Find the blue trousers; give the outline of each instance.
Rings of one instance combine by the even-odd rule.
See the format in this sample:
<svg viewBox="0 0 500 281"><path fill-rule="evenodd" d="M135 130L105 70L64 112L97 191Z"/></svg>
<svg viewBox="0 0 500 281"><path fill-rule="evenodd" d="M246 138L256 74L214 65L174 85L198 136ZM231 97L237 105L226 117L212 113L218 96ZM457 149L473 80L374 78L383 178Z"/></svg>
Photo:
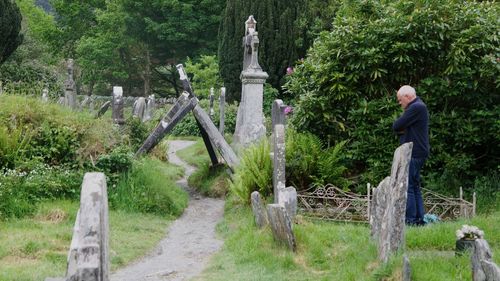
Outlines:
<svg viewBox="0 0 500 281"><path fill-rule="evenodd" d="M406 210L406 224L424 224L423 218L425 213L423 204L423 200L420 188L420 171L424 164L426 159L424 158L411 158L409 169L409 174Z"/></svg>

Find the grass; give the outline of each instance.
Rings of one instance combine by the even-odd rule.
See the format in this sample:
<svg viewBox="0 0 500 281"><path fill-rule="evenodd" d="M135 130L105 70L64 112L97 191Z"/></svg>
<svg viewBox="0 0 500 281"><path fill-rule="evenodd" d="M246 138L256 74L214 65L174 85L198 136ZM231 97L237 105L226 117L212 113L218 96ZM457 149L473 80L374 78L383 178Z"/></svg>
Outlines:
<svg viewBox="0 0 500 281"><path fill-rule="evenodd" d="M314 221L298 218L298 224L293 225L297 243L297 253L292 253L285 246L277 244L273 239L270 229L257 230L250 207L235 204L231 197L227 202L224 221L218 226L219 233L224 237L225 243L223 249L214 256L209 266L196 280L357 280L400 280L402 272L402 254L395 255L386 265L378 263L376 245L370 241L368 225ZM500 224L500 211L490 215L481 215L471 220L441 223L419 228L408 228L406 236L406 253L409 257L412 269L412 280L440 280L470 280L471 276L469 256L465 255L461 257L454 257L455 232L463 224L476 225L485 231L487 239L494 254L494 261L500 265Z"/></svg>
<svg viewBox="0 0 500 281"><path fill-rule="evenodd" d="M197 169L188 179L188 185L195 188L204 195L212 197L222 197L226 195L228 191L228 178L225 166L223 165L212 167L210 165L210 159L204 143L201 138L197 138L195 144L177 152L178 156L189 164L197 168Z"/></svg>
<svg viewBox="0 0 500 281"><path fill-rule="evenodd" d="M66 259L72 236L72 230L78 206L78 202L64 201L45 202L39 206L37 213L34 217L8 221L0 222L0 281L26 281L43 280L47 277L64 276L66 268ZM153 215L110 210L109 216L110 220L111 244L111 268L115 269L140 257L152 249L165 234L165 230L172 218Z"/></svg>

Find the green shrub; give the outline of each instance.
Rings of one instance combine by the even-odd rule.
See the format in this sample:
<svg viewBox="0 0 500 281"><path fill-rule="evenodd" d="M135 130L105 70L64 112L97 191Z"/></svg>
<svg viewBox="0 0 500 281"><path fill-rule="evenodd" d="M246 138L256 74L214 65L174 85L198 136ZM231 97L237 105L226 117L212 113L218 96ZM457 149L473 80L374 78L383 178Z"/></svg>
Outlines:
<svg viewBox="0 0 500 281"><path fill-rule="evenodd" d="M272 192L272 172L273 174L272 162L270 156L270 149L268 140L263 140L258 144L251 146L244 151L243 152L240 160L240 164L236 169L234 176L234 180L230 185L230 190L239 197L239 199L246 203L250 203L250 196L253 191L259 191L262 196L269 196Z"/></svg>
<svg viewBox="0 0 500 281"><path fill-rule="evenodd" d="M133 160L133 153L131 152L129 147L124 146L120 146L113 149L110 153L101 155L97 160L95 165L100 171L105 173L108 178L108 185L111 186L115 185L118 181L121 174L127 172L132 168Z"/></svg>
<svg viewBox="0 0 500 281"><path fill-rule="evenodd" d="M131 170L123 175L115 187L111 187L109 197L112 207L119 209L164 215L172 215L177 216L181 214L187 205L187 194L176 185L175 181L182 173L180 168L165 164L158 160L154 159L143 158L143 159L134 161Z"/></svg>
<svg viewBox="0 0 500 281"><path fill-rule="evenodd" d="M500 39L497 35L500 6L490 1L416 1L402 0L383 2L371 1L344 1L334 21L332 31L323 33L317 39L306 59L297 65L286 86L289 94L296 102L292 124L300 131L310 131L325 141L349 140L346 153L350 160L349 168L356 176L360 175L358 183L364 185L368 180L375 184L384 178L390 169L392 154L399 143L389 127L400 113L395 96L396 91L401 85L410 84L416 87L417 93L428 106L430 114L430 136L431 154L423 174L427 182L433 182L445 190L458 190L459 185L472 187L475 178L483 175L488 171L497 169L500 156L500 102L498 92L500 72L498 58Z"/></svg>

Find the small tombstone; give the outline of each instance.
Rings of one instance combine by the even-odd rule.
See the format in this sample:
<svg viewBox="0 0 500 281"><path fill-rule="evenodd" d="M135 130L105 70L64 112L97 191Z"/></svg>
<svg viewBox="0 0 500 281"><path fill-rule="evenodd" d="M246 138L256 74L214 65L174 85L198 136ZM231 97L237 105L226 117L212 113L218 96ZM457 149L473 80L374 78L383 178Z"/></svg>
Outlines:
<svg viewBox="0 0 500 281"><path fill-rule="evenodd" d="M405 255L403 255L403 264L402 281L411 281L411 267L410 262L407 256Z"/></svg>
<svg viewBox="0 0 500 281"><path fill-rule="evenodd" d="M134 103L132 113L133 117L139 118L142 121L144 119L144 115L146 106L146 101L144 97L139 97Z"/></svg>
<svg viewBox="0 0 500 281"><path fill-rule="evenodd" d="M295 188L293 187L289 187L285 188L280 188L280 190L278 194L278 202L279 204L284 206L287 213L291 221L293 221L297 213L297 193Z"/></svg>
<svg viewBox="0 0 500 281"><path fill-rule="evenodd" d="M220 118L219 127L219 131L224 137L225 115L225 95L226 89L225 87L221 87L221 93L219 97L219 104Z"/></svg>
<svg viewBox="0 0 500 281"><path fill-rule="evenodd" d="M492 260L492 252L487 241L483 239L476 239L473 252L471 256L472 274L472 281L500 281L500 269Z"/></svg>
<svg viewBox="0 0 500 281"><path fill-rule="evenodd" d="M258 191L254 191L251 195L251 199L252 209L255 217L255 221L258 228L262 228L266 226L268 223L267 213L259 192Z"/></svg>
<svg viewBox="0 0 500 281"><path fill-rule="evenodd" d="M65 105L66 104L66 100L64 96L60 97L59 96L57 103L57 104L61 105Z"/></svg>
<svg viewBox="0 0 500 281"><path fill-rule="evenodd" d="M371 237L377 241L380 236L380 232L381 220L383 216L385 209L387 206L388 194L390 193L387 191L389 188L390 177L386 177L384 180L379 183L378 187L373 190L373 193L370 208L370 215Z"/></svg>
<svg viewBox="0 0 500 281"><path fill-rule="evenodd" d="M214 89L212 86L210 89L210 96L209 101L210 109L209 114L211 119L213 120L214 114L215 114L214 111Z"/></svg>
<svg viewBox="0 0 500 281"><path fill-rule="evenodd" d="M48 89L46 88L45 87L42 91L42 102L47 103L49 99L48 93Z"/></svg>
<svg viewBox="0 0 500 281"><path fill-rule="evenodd" d="M98 118L104 115L109 108L111 104L111 101L106 101L100 108L96 115L96 118Z"/></svg>
<svg viewBox="0 0 500 281"><path fill-rule="evenodd" d="M292 224L290 219L284 206L277 204L269 204L267 207L268 220L272 230L274 238L278 241L285 243L292 251L296 251L296 242L294 234L292 228Z"/></svg>
<svg viewBox="0 0 500 281"><path fill-rule="evenodd" d="M91 100L91 96L86 95L80 105L80 109L82 110L88 106L90 104Z"/></svg>
<svg viewBox="0 0 500 281"><path fill-rule="evenodd" d="M113 89L113 96L112 115L112 119L115 124L121 125L125 123L123 112L124 103L123 96L123 88L119 86L114 86Z"/></svg>

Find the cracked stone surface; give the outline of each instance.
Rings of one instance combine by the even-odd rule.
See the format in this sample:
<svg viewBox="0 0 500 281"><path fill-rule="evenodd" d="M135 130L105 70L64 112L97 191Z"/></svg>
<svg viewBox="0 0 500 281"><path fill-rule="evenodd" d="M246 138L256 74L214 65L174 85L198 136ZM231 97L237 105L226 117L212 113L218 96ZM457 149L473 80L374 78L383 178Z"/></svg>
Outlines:
<svg viewBox="0 0 500 281"><path fill-rule="evenodd" d="M174 140L169 142L168 158L170 162L185 168L185 177L178 181L178 185L188 191L190 195L189 203L182 216L171 224L166 231L166 237L149 254L137 261L125 267L118 270L111 275L111 281L152 281L175 280L188 280L201 273L206 266L211 256L221 248L223 241L216 238L215 228L217 223L223 218L224 200L218 199L203 197L187 186L187 178L195 169L177 157L176 152L195 143L191 141Z"/></svg>

